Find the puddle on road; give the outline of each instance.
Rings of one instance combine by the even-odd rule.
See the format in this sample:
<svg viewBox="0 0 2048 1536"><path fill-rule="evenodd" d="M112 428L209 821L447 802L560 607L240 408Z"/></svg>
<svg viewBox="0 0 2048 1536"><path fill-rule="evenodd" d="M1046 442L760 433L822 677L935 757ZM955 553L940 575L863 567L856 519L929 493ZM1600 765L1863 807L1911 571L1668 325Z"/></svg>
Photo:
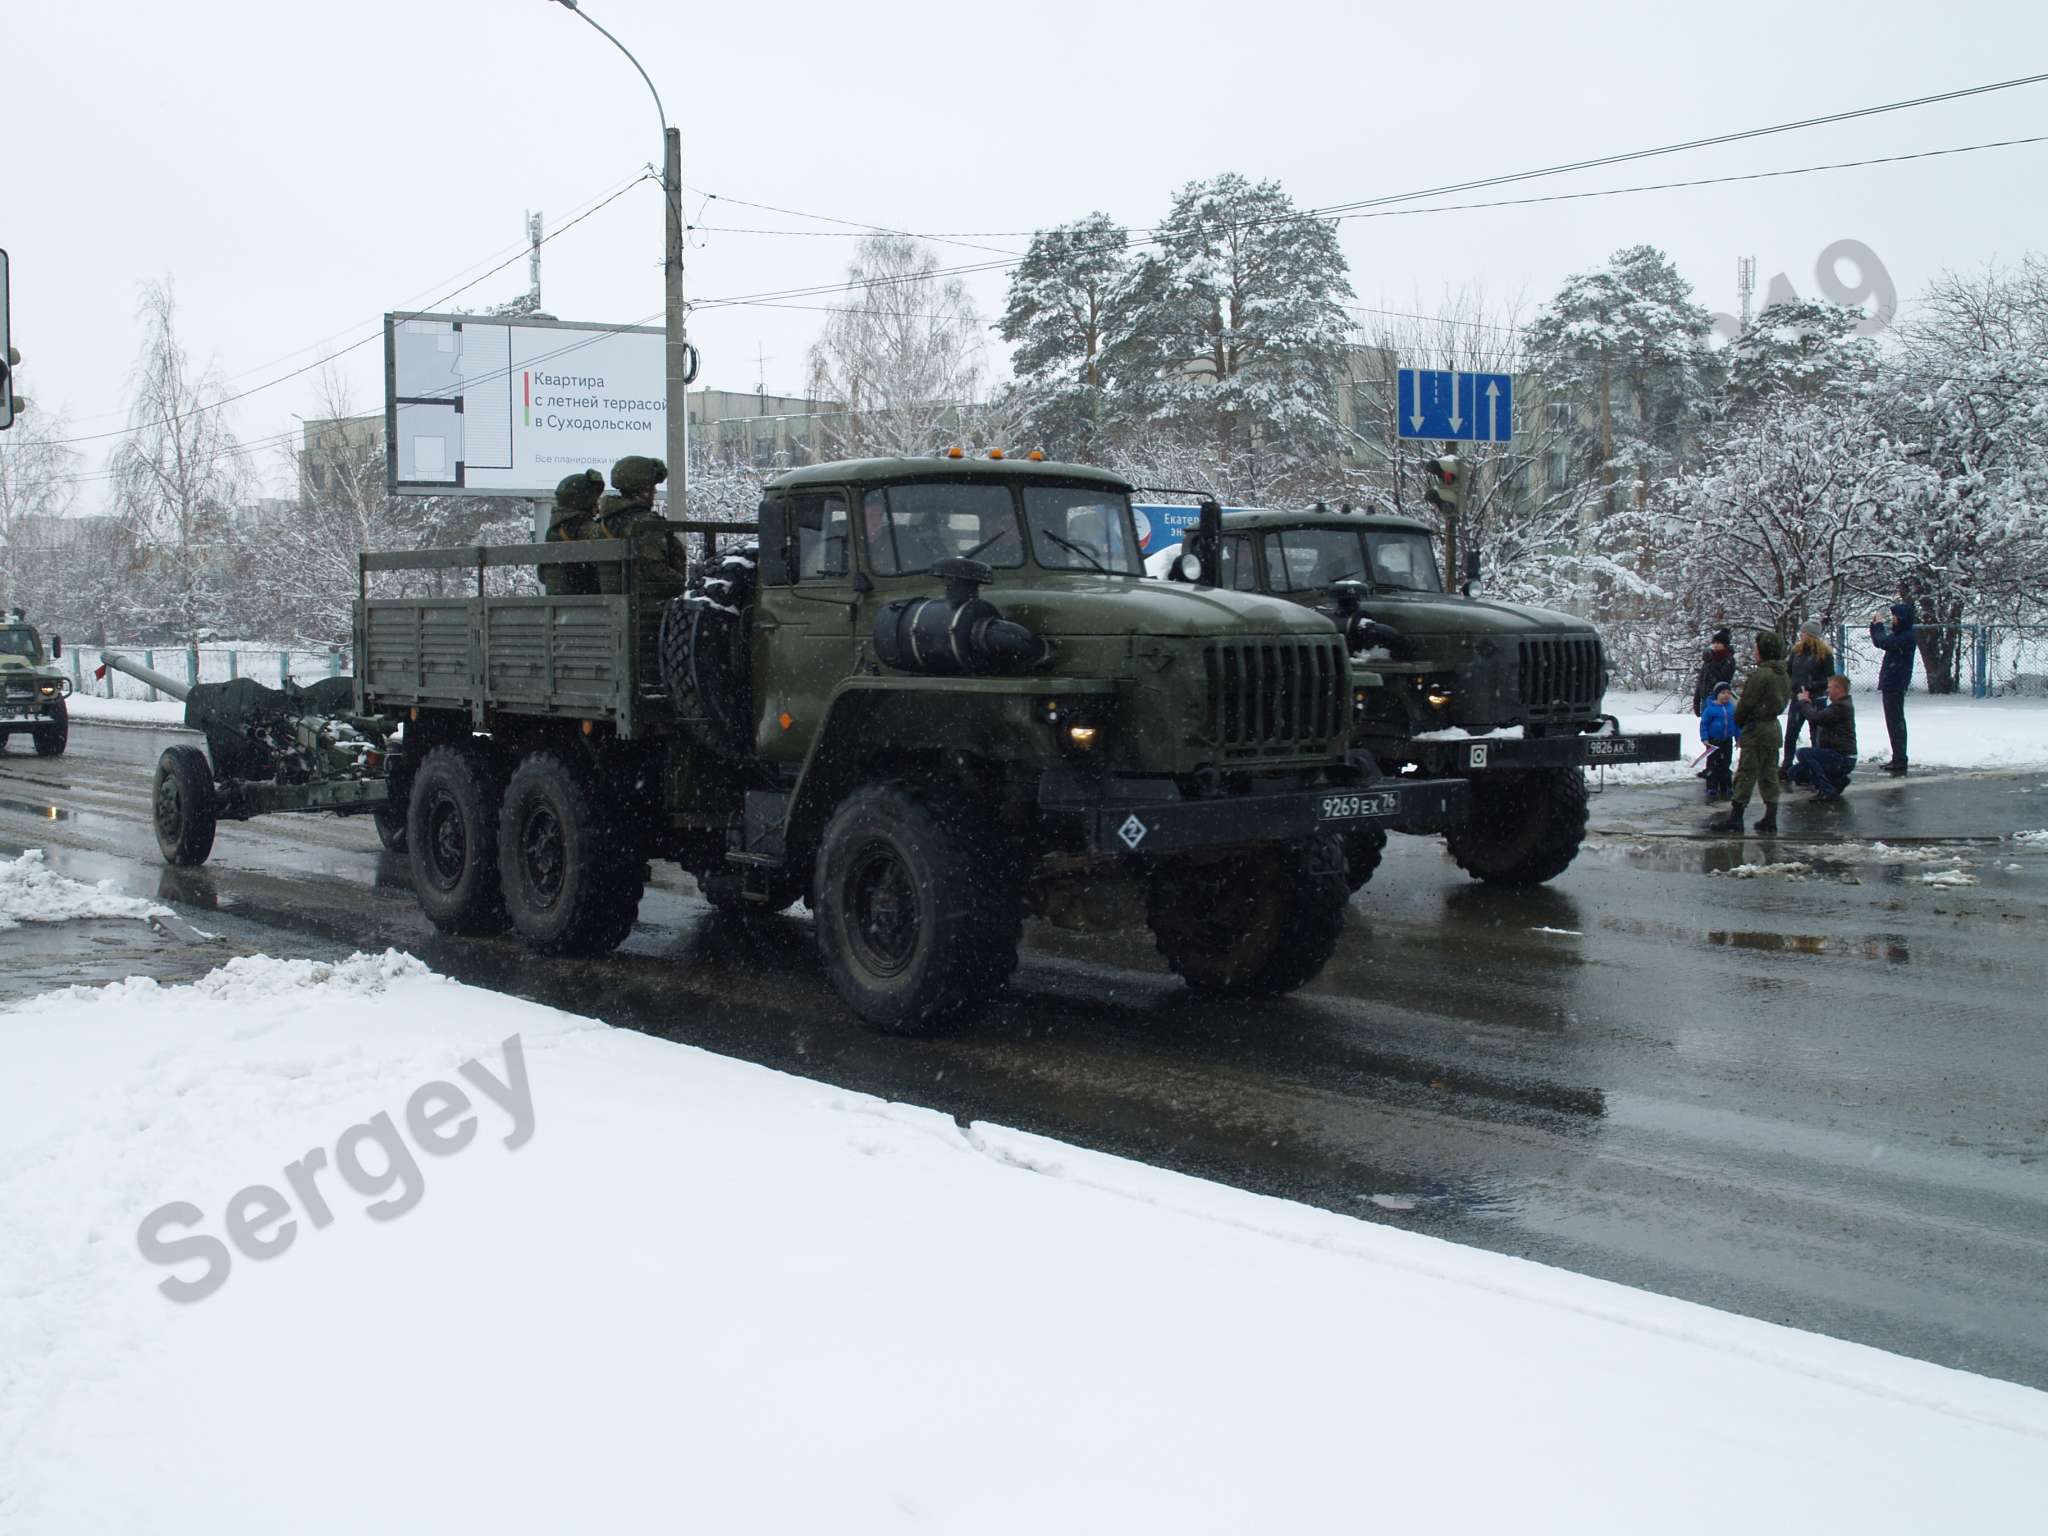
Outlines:
<svg viewBox="0 0 2048 1536"><path fill-rule="evenodd" d="M1821 955L1828 951L1828 942L1823 936L1754 931L1710 931L1705 935L1709 943L1722 946L1769 952Z"/></svg>

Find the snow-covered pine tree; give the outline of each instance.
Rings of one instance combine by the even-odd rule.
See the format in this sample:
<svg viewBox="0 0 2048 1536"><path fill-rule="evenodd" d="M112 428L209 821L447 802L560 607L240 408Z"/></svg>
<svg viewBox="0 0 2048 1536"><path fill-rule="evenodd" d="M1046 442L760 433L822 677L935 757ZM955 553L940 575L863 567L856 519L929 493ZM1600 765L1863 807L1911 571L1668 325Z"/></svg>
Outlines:
<svg viewBox="0 0 2048 1536"><path fill-rule="evenodd" d="M1339 303L1353 294L1333 225L1301 212L1277 181L1254 183L1232 172L1182 188L1158 231L1159 253L1144 258L1133 275L1121 333L1106 353L1117 417L1128 428L1206 444L1220 466L1245 456L1271 457L1277 472L1319 469L1337 445L1337 399L1350 323Z"/></svg>
<svg viewBox="0 0 2048 1536"><path fill-rule="evenodd" d="M1841 384L1867 381L1878 360L1875 342L1856 334L1863 314L1825 300L1794 300L1768 305L1730 347L1726 395L1733 406L1742 409L1781 393L1812 395Z"/></svg>
<svg viewBox="0 0 2048 1536"><path fill-rule="evenodd" d="M1059 458L1090 460L1106 450L1110 412L1103 354L1118 325L1117 309L1125 299L1134 265L1125 228L1098 211L1074 222L1035 232L1024 259L1010 277L1006 307L997 327L1002 338L1016 347L1010 363L1018 379L1016 394L1024 412L1022 429L1033 443Z"/></svg>

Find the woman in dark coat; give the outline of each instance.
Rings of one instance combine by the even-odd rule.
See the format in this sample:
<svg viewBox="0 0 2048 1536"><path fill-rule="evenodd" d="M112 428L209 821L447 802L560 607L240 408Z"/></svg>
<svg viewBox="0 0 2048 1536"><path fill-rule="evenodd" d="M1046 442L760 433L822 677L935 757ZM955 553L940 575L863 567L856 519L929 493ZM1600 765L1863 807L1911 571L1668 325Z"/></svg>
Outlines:
<svg viewBox="0 0 2048 1536"><path fill-rule="evenodd" d="M1800 732L1809 723L1798 702L1802 689L1817 699L1825 695L1827 681L1836 671L1833 648L1823 637L1820 624L1810 620L1802 625L1786 665L1793 691L1793 702L1785 720L1785 742L1780 771L1788 770L1792 766Z"/></svg>

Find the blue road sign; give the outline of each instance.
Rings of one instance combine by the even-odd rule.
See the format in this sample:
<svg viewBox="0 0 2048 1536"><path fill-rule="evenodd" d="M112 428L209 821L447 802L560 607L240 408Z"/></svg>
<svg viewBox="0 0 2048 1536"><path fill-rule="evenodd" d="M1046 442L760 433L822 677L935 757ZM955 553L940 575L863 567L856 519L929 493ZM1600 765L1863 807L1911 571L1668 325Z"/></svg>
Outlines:
<svg viewBox="0 0 2048 1536"><path fill-rule="evenodd" d="M1512 375L1399 368L1397 437L1408 439L1491 442L1508 442L1514 433Z"/></svg>
<svg viewBox="0 0 2048 1536"><path fill-rule="evenodd" d="M1173 543L1183 541L1186 531L1194 527L1199 518L1199 509L1192 507L1134 503L1133 510L1142 554L1151 555Z"/></svg>

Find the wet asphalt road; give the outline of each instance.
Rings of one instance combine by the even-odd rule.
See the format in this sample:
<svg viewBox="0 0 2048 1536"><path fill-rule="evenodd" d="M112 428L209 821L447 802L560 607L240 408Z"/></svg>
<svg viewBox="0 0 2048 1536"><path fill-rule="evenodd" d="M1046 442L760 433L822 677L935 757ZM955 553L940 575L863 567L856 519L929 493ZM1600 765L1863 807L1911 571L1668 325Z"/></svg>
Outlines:
<svg viewBox="0 0 2048 1536"><path fill-rule="evenodd" d="M148 778L164 733L74 724L70 755L39 761L17 745L0 758L0 850L44 846L55 869L172 904L176 922L31 925L0 935L4 994L138 973L186 980L241 952L330 956L393 944L462 979L857 1089L1034 1130L1279 1195L2048 1389L2048 849L2015 845L2012 831L2048 827L2048 774L1917 777L1899 785L1869 773L1841 804L1788 804L1781 838L1705 838L1691 785L1599 794L1589 848L1552 888L1513 894L1468 883L1431 840L1397 838L1326 974L1295 999L1207 1006L1179 989L1139 935L1084 939L1033 925L1011 998L969 1035L940 1043L880 1040L847 1021L822 978L804 917L738 926L711 913L688 878L660 865L633 937L600 962L535 961L510 941L444 941L416 913L402 861L383 854L367 821L294 817L225 828L205 870L162 868L147 825ZM1809 868L1731 877L1735 865L1797 862ZM1976 883L1944 886L1922 877L1951 869Z"/></svg>

